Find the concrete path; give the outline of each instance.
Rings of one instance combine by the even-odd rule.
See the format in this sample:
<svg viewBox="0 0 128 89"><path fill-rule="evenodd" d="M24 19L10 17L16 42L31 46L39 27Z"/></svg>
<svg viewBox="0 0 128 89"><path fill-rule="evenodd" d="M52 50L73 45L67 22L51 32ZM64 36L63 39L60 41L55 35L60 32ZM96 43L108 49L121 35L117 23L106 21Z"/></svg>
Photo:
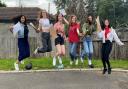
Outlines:
<svg viewBox="0 0 128 89"><path fill-rule="evenodd" d="M28 72L10 73L0 73L0 89L128 89L128 72L112 72L112 74L111 75L105 74L107 75L103 75L102 76L101 71L93 71L91 70L81 71L77 70L79 71L63 71L41 72Z"/></svg>

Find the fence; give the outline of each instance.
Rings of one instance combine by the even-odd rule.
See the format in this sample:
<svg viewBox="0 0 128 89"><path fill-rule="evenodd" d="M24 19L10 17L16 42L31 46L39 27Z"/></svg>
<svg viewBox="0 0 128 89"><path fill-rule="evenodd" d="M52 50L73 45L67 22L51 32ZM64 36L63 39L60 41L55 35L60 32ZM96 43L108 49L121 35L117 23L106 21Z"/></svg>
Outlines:
<svg viewBox="0 0 128 89"><path fill-rule="evenodd" d="M2 23L0 25L0 58L6 58L4 59L9 58L17 58L18 54L17 41L17 39L12 36L12 35L7 29L9 25L10 24ZM114 43L116 42L113 42L113 47L110 57L116 59L128 59L128 34L127 36L128 32L128 29L123 29L125 28L118 30L118 34L119 38L123 39L123 41L125 44L125 46L121 46L121 47ZM40 34L35 33L34 29L33 29L30 27L29 26L30 32L29 36L30 36L29 40L30 44L31 57L35 57L33 55L33 53L37 46L41 46L42 43L41 42ZM93 37L94 41L93 40L94 48L94 55L93 53L94 58L100 58L100 55L101 41L97 40L95 36ZM47 56L53 56L55 52L55 47L53 39L52 42L53 51L50 53L41 54L37 55L38 57ZM68 42L66 42L66 55L67 57L69 52L68 47Z"/></svg>
<svg viewBox="0 0 128 89"><path fill-rule="evenodd" d="M4 37L0 37L0 58L17 58L18 54L17 41L17 39L13 37L6 37L2 36ZM116 42L113 42L113 48L111 54L111 56L109 57L116 59L121 59L119 58L124 59L128 59L128 41L123 41L125 44L125 46L121 46L121 47L114 43ZM37 46L41 46L40 38L38 37L30 37L29 40L30 45L31 57L33 57L33 53ZM93 41L94 47L94 55L93 53L94 58L100 58L100 51L101 45L101 41L97 40L95 40ZM52 40L53 51L51 53L47 53L39 55L38 55L39 57L44 56L53 56L55 52L55 48L54 43ZM68 42L66 42L66 56L68 56Z"/></svg>

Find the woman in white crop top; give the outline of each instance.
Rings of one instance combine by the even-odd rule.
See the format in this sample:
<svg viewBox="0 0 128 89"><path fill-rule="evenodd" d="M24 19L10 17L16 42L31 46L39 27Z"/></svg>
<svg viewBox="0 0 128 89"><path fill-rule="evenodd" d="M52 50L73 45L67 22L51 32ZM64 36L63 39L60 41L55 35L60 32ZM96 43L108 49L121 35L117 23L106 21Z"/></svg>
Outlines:
<svg viewBox="0 0 128 89"><path fill-rule="evenodd" d="M45 11L41 11L39 15L39 20L38 18L39 22L38 32L41 32L42 43L42 47L41 48L37 47L37 48L34 52L34 54L41 53L49 52L52 51L51 41L50 34L50 25L51 27L50 22L48 18L47 12L44 10Z"/></svg>

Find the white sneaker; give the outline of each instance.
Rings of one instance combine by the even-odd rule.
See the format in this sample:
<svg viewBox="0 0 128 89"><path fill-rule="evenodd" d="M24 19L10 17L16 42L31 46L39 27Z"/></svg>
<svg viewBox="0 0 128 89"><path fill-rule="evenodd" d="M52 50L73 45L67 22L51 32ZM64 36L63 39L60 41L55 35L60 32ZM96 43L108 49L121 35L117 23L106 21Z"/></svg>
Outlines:
<svg viewBox="0 0 128 89"><path fill-rule="evenodd" d="M84 62L83 58L80 58L82 64Z"/></svg>
<svg viewBox="0 0 128 89"><path fill-rule="evenodd" d="M74 64L73 63L73 61L70 61L70 65Z"/></svg>
<svg viewBox="0 0 128 89"><path fill-rule="evenodd" d="M56 58L54 56L53 61L53 66L56 66Z"/></svg>
<svg viewBox="0 0 128 89"><path fill-rule="evenodd" d="M19 65L16 63L14 63L15 70L18 71L19 71Z"/></svg>
<svg viewBox="0 0 128 89"><path fill-rule="evenodd" d="M59 64L62 64L62 60L60 56L58 56L59 62Z"/></svg>
<svg viewBox="0 0 128 89"><path fill-rule="evenodd" d="M38 52L39 47L37 47L34 52L34 54L37 54Z"/></svg>
<svg viewBox="0 0 128 89"><path fill-rule="evenodd" d="M76 65L78 65L78 59L76 59L75 64Z"/></svg>
<svg viewBox="0 0 128 89"><path fill-rule="evenodd" d="M24 60L23 60L19 63L24 64Z"/></svg>

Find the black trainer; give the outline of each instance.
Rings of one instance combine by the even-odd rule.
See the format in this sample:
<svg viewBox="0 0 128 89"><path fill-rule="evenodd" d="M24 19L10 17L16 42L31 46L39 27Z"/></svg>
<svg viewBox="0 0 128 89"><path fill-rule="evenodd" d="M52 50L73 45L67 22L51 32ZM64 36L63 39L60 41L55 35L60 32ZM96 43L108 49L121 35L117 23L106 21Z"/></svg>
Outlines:
<svg viewBox="0 0 128 89"><path fill-rule="evenodd" d="M108 74L111 74L111 68L108 68Z"/></svg>
<svg viewBox="0 0 128 89"><path fill-rule="evenodd" d="M88 64L89 68L94 68L94 66L93 65L89 65Z"/></svg>
<svg viewBox="0 0 128 89"><path fill-rule="evenodd" d="M107 71L107 69L103 69L102 75L103 73L104 75Z"/></svg>

